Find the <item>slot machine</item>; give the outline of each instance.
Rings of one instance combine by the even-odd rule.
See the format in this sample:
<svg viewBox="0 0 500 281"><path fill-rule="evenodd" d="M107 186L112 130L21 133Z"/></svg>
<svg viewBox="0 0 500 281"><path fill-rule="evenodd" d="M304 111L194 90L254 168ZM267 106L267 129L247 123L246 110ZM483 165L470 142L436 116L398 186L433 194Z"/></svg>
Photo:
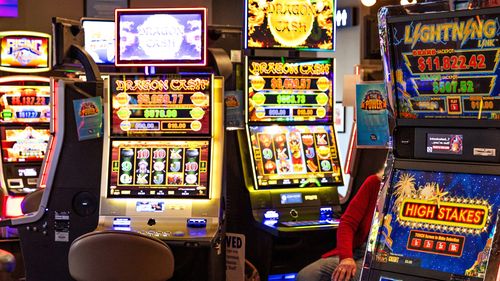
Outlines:
<svg viewBox="0 0 500 281"><path fill-rule="evenodd" d="M41 165L46 153L49 136L49 123L51 118L49 105L51 97L50 95L49 78L29 74L49 71L51 67L51 36L43 33L22 31L8 31L0 33L0 70L9 73L19 73L19 75L11 76L4 76L0 78L0 129L1 147L0 184L2 192L2 218L8 218L22 215L21 202L26 195L42 187L38 182ZM14 229L6 228L2 232L2 237L16 237L17 233Z"/></svg>
<svg viewBox="0 0 500 281"><path fill-rule="evenodd" d="M291 20L277 10L274 1L257 2L247 1L245 5L246 22L244 43L245 53L245 129L238 131L234 147L239 147L240 153L228 153L228 163L241 163L241 167L228 164L228 174L235 174L228 179L228 194L230 188L238 188L228 200L228 231L245 234L247 259L255 265L264 280L276 274L281 276L276 278L291 278L284 275L295 272L328 250L334 241L333 237L339 222L337 213L340 209L337 187L344 184L333 120L335 62L332 55L335 43L334 13L336 1L323 1L295 4L302 12L292 18L304 26L293 31L282 27L283 23Z"/></svg>
<svg viewBox="0 0 500 281"><path fill-rule="evenodd" d="M362 275L362 280L486 280L495 280L498 267L498 235L494 235L497 228L500 203L500 164L498 139L500 135L498 120L500 116L498 73L499 33L500 27L498 20L500 9L496 8L467 10L452 12L431 12L433 3L408 6L391 6L383 8L379 13L381 38L387 86L391 93L389 97L396 116L396 126L394 132L394 161L392 169L386 178L382 200L374 218ZM426 10L426 14L417 11Z"/></svg>
<svg viewBox="0 0 500 281"><path fill-rule="evenodd" d="M174 273L174 280L214 280L217 273L210 270L211 258L218 256L222 235L221 207L222 185L222 161L224 141L223 120L223 78L206 72L157 74L115 74L109 76L109 89L105 109L106 122L105 126L102 175L98 229L113 229L137 232L158 238L166 242L173 249L176 267ZM187 68L206 65L206 8L188 9L116 9L117 52L116 65L121 67L147 66L162 67L171 71L179 69L173 67L182 66ZM145 35L137 30L164 30L163 36Z"/></svg>

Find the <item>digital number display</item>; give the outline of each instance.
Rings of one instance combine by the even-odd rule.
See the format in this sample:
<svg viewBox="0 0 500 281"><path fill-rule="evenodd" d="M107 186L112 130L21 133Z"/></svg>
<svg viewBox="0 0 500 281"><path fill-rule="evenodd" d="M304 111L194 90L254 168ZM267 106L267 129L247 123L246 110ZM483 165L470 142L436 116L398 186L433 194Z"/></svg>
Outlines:
<svg viewBox="0 0 500 281"><path fill-rule="evenodd" d="M271 126L250 126L249 129L253 161L255 166L257 184L259 189L294 187L316 187L336 185L342 185L342 176L337 147L333 126L283 126L273 125Z"/></svg>
<svg viewBox="0 0 500 281"><path fill-rule="evenodd" d="M335 48L335 17L336 5L334 0L318 0L314 1L306 0L264 0L262 1L246 0L246 16L245 47L252 48L267 48L304 49L333 51Z"/></svg>
<svg viewBox="0 0 500 281"><path fill-rule="evenodd" d="M50 86L29 86L7 85L0 85L0 122L7 123L50 123Z"/></svg>
<svg viewBox="0 0 500 281"><path fill-rule="evenodd" d="M394 54L393 68L395 78L397 97L398 117L404 119L431 118L500 119L500 85L496 78L500 73L498 66L500 55L500 27L497 15L491 14L472 15L449 18L445 17L437 20L417 20L395 23L391 27L391 50Z"/></svg>
<svg viewBox="0 0 500 281"><path fill-rule="evenodd" d="M8 163L15 162L42 162L45 156L50 135L50 129L38 129L28 126L23 129L12 129L4 127L0 128L1 136L2 136L1 145L3 161Z"/></svg>
<svg viewBox="0 0 500 281"><path fill-rule="evenodd" d="M303 193L287 193L283 194L280 194L280 200L281 204L299 204L303 203L302 194Z"/></svg>
<svg viewBox="0 0 500 281"><path fill-rule="evenodd" d="M111 156L108 197L126 198L209 198L209 167L210 143L207 139L186 141L113 141L111 145Z"/></svg>
<svg viewBox="0 0 500 281"><path fill-rule="evenodd" d="M248 59L247 63L248 101L248 120L253 122L298 121L329 122L333 120L332 112L333 92L334 62L330 59L316 61L291 59L285 60L256 58L258 59Z"/></svg>
<svg viewBox="0 0 500 281"><path fill-rule="evenodd" d="M112 76L110 80L112 92L112 105L111 116L112 120L111 131L113 135L160 135L183 134L202 134L206 135L210 133L212 85L212 75L185 76Z"/></svg>

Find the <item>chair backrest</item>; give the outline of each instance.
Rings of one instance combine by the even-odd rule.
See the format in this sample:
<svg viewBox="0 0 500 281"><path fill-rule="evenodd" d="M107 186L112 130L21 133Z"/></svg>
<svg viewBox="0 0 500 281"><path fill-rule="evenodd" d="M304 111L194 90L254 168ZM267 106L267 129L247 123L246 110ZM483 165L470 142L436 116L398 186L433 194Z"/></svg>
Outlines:
<svg viewBox="0 0 500 281"><path fill-rule="evenodd" d="M69 252L68 260L70 273L73 278L78 281L112 281L116 280L125 281L161 281L171 279L174 269L174 257L168 245L158 239L132 232L107 230L108 231L95 231L81 236L72 242Z"/></svg>
<svg viewBox="0 0 500 281"><path fill-rule="evenodd" d="M43 194L44 189L39 189L25 196L21 203L21 209L24 215L25 214L35 212L38 210Z"/></svg>

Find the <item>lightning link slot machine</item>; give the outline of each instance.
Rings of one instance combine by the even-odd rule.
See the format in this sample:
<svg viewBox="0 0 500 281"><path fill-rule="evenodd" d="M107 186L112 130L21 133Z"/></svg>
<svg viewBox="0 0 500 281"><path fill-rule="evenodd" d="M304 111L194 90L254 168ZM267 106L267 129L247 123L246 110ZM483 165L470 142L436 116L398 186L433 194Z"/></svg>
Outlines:
<svg viewBox="0 0 500 281"><path fill-rule="evenodd" d="M8 218L22 215L21 202L26 195L42 187L37 184L40 173L40 168L46 153L49 136L50 110L49 105L51 97L50 93L49 78L29 74L49 71L51 67L51 36L43 33L22 31L0 32L0 71L20 74L13 76L4 76L0 78L0 127L1 149L0 182L2 193L2 218ZM5 228L1 236L8 237L17 236L15 229Z"/></svg>
<svg viewBox="0 0 500 281"><path fill-rule="evenodd" d="M227 185L240 187L241 197L228 199L228 205L244 206L249 210L243 215L242 210L232 209L230 215L241 215L241 219L234 228L245 234L247 258L256 265L262 278L267 280L271 275L292 273L327 251L329 247L339 222L334 213L339 205L337 186L343 185L343 181L333 120L335 62L332 55L335 43L334 13L336 1L298 1L291 3L283 1L246 1L245 52L245 102L246 106L245 129L238 132L238 143L240 151L240 158L242 178L241 182ZM301 13L288 17L287 10L296 9ZM328 241L320 245L319 241Z"/></svg>
<svg viewBox="0 0 500 281"><path fill-rule="evenodd" d="M498 227L500 172L499 140L500 134L500 105L498 75L500 25L499 20L500 8L493 8L443 12L417 13L417 9L430 11L432 3L412 6L391 6L383 8L379 13L381 39L385 65L387 89L392 89L390 99L396 115L396 127L394 133L394 164L385 184L386 194L383 206L375 215L362 277L365 280L495 280L498 267L498 236L494 233ZM490 270L495 271L495 276L491 278Z"/></svg>
<svg viewBox="0 0 500 281"><path fill-rule="evenodd" d="M105 115L109 117L106 121L99 225L97 229L113 229L137 232L159 238L169 244L173 250L176 261L174 280L212 280L212 275L206 273L210 257L215 256L221 239L221 220L222 160L224 139L223 130L223 79L210 73L195 72L148 75L109 75L109 91ZM206 65L206 9L202 8L182 9L116 9L117 53L116 64L120 66L160 66L172 69L179 65L195 67ZM162 36L157 34L157 30L163 30ZM135 41L139 46L130 47Z"/></svg>

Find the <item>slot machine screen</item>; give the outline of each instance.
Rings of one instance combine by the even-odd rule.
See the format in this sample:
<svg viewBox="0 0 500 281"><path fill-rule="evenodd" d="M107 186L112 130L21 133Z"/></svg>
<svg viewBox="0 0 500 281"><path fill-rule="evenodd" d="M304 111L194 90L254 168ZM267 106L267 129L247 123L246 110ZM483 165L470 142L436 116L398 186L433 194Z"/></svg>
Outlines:
<svg viewBox="0 0 500 281"><path fill-rule="evenodd" d="M0 85L0 122L5 123L50 123L50 86L34 86Z"/></svg>
<svg viewBox="0 0 500 281"><path fill-rule="evenodd" d="M385 219L375 246L375 258L377 263L397 266L400 271L402 267L409 272L430 272L438 272L470 277L484 278L485 270L492 244L500 201L500 195L497 191L500 180L500 175L489 175L409 170L396 169L393 174L391 184L388 193L389 203Z"/></svg>
<svg viewBox="0 0 500 281"><path fill-rule="evenodd" d="M51 66L50 57L51 48L50 43L50 35L41 33L27 32L23 32L0 32L0 69L13 72L39 72L49 70Z"/></svg>
<svg viewBox="0 0 500 281"><path fill-rule="evenodd" d="M92 57L97 64L105 64L114 65L115 59L115 24L113 20L95 19L82 19L82 25L84 29L84 48Z"/></svg>
<svg viewBox="0 0 500 281"><path fill-rule="evenodd" d="M333 103L334 63L332 59L317 60L297 59L257 58L247 59L246 67L248 96L247 111L249 122L294 122L298 121L321 122L332 122L333 116Z"/></svg>
<svg viewBox="0 0 500 281"><path fill-rule="evenodd" d="M256 184L256 189L295 188L333 186L342 185L343 181L336 141L333 126L319 125L307 125L286 126L272 125L270 126L249 126L252 159L255 168Z"/></svg>
<svg viewBox="0 0 500 281"><path fill-rule="evenodd" d="M111 147L108 197L113 198L209 198L209 186L210 140L200 140L178 141L170 140L168 141L112 141Z"/></svg>
<svg viewBox="0 0 500 281"><path fill-rule="evenodd" d="M181 134L210 135L211 125L212 75L199 74L201 75L188 75L136 76L132 75L110 76L111 102L112 110L110 110L111 126L111 133L115 136L155 136Z"/></svg>
<svg viewBox="0 0 500 281"><path fill-rule="evenodd" d="M0 128L1 138L2 160L7 163L26 162L42 162L45 156L50 135L50 129L36 129L29 126L24 128L10 128L2 127Z"/></svg>
<svg viewBox="0 0 500 281"><path fill-rule="evenodd" d="M115 9L115 15L117 44L116 49L116 66L147 66L206 65L206 8L193 8L191 9Z"/></svg>
<svg viewBox="0 0 500 281"><path fill-rule="evenodd" d="M399 119L479 119L483 120L500 119L500 84L496 78L500 73L498 66L500 49L500 27L497 14L481 14L475 15L479 10L470 15L456 16L444 16L439 19L422 19L414 18L408 21L393 23L391 27L391 51L394 55L393 70L395 79L398 115Z"/></svg>
<svg viewBox="0 0 500 281"><path fill-rule="evenodd" d="M291 49L323 51L334 51L335 47L335 38L336 26L335 22L336 0L318 0L314 1L304 0L263 0L259 1L245 0L245 48L262 49Z"/></svg>

